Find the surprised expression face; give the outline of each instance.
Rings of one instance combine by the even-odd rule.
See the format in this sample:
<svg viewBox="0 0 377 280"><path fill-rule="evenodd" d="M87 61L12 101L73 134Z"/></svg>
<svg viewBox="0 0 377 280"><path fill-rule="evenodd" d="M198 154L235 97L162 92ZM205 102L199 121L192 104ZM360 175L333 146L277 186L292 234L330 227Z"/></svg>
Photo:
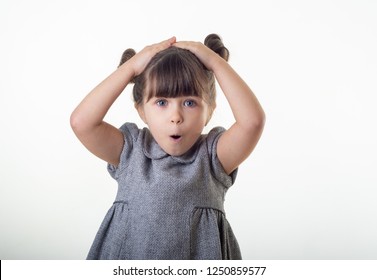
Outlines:
<svg viewBox="0 0 377 280"><path fill-rule="evenodd" d="M209 119L209 109L207 104L201 97L193 96L181 96L172 98L158 97L153 97L137 108L141 118L148 126L154 138L161 148L167 153L173 156L179 156L185 153L196 143Z"/></svg>

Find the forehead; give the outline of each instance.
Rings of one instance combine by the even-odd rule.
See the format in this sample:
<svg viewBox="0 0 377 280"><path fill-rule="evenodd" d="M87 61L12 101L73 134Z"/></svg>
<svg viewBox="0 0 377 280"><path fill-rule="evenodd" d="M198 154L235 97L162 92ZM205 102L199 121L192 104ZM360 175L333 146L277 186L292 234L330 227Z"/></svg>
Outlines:
<svg viewBox="0 0 377 280"><path fill-rule="evenodd" d="M201 62L189 51L173 47L163 52L159 53L152 59L146 72L146 79L147 83L146 92L146 97L149 99L154 96L172 98L170 97L189 96L202 96L206 91L206 86L208 83L207 74Z"/></svg>

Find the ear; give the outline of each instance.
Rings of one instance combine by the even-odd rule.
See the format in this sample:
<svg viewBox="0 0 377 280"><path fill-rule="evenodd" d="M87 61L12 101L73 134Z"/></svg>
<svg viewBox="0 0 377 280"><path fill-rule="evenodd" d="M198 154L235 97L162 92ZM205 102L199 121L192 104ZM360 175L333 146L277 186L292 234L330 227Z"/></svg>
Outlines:
<svg viewBox="0 0 377 280"><path fill-rule="evenodd" d="M210 115L209 113L206 121L205 125L206 127L211 119L212 115L212 114L211 112Z"/></svg>
<svg viewBox="0 0 377 280"><path fill-rule="evenodd" d="M206 121L205 126L207 126L207 125L211 119L214 111L216 107L216 104L215 101L213 105L209 107L208 112L207 120Z"/></svg>
<svg viewBox="0 0 377 280"><path fill-rule="evenodd" d="M148 124L146 119L143 105L137 105L135 102L135 105L134 105L136 109L137 110L140 117L146 125L147 124Z"/></svg>

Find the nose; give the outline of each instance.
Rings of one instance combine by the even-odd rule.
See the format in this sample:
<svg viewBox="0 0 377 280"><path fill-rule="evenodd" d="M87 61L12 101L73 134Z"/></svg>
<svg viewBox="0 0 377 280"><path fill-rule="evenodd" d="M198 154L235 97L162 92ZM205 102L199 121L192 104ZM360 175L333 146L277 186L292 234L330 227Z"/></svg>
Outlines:
<svg viewBox="0 0 377 280"><path fill-rule="evenodd" d="M183 121L183 116L181 110L178 108L174 108L171 113L170 118L170 122L174 124L181 124Z"/></svg>

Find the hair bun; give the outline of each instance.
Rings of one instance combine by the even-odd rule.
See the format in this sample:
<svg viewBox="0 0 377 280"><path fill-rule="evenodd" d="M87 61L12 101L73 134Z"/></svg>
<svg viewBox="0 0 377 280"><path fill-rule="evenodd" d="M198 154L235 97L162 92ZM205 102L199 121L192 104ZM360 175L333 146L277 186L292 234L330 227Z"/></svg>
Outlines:
<svg viewBox="0 0 377 280"><path fill-rule="evenodd" d="M119 67L128 60L136 54L135 50L131 48L127 49L123 52L120 62L118 66Z"/></svg>
<svg viewBox="0 0 377 280"><path fill-rule="evenodd" d="M120 62L118 66L119 67L131 58L136 54L136 51L134 49L130 48L129 48L125 50L122 55ZM131 80L131 83L135 83L135 78Z"/></svg>
<svg viewBox="0 0 377 280"><path fill-rule="evenodd" d="M219 35L215 34L210 34L205 38L204 43L205 45L218 54L225 60L228 61L229 57L229 51L224 45Z"/></svg>

